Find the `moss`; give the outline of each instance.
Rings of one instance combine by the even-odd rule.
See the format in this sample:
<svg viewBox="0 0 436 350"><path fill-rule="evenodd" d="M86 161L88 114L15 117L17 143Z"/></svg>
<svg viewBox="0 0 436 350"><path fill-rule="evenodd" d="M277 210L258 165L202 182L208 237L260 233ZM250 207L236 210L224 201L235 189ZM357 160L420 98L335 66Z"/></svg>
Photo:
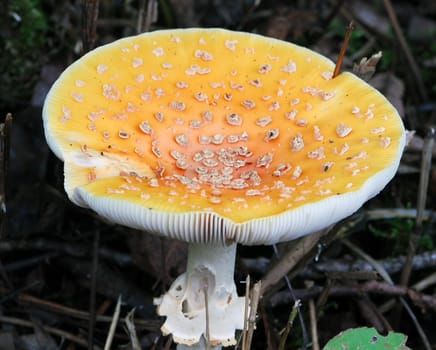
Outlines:
<svg viewBox="0 0 436 350"><path fill-rule="evenodd" d="M34 85L39 76L39 72L42 62L47 26L46 18L40 8L40 2L37 0L10 0L2 3L2 10L0 14L1 27L0 32L0 47L2 54L0 57L0 109L13 108L24 104L28 104L32 91Z"/></svg>

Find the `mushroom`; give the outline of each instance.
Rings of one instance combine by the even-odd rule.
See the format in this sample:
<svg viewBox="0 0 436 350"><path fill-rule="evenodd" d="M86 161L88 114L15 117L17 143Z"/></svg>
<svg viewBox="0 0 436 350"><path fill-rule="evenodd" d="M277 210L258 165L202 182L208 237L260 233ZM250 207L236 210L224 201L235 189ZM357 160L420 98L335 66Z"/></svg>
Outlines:
<svg viewBox="0 0 436 350"><path fill-rule="evenodd" d="M178 344L196 345L204 336L211 345L235 344L235 330L244 328L244 298L238 297L233 277L237 243L249 245L271 244L294 239L328 226L353 213L387 184L396 172L405 142L404 129L396 110L380 93L352 74L343 73L332 79L334 64L323 56L302 47L258 35L218 29L182 29L157 31L119 40L91 51L67 68L55 83L47 96L43 111L44 128L48 144L56 155L64 161L66 193L78 206L87 207L113 222L160 235L189 242L189 253L186 273L177 278L168 292L156 300L158 314L167 317L162 329L164 334L171 334Z"/></svg>

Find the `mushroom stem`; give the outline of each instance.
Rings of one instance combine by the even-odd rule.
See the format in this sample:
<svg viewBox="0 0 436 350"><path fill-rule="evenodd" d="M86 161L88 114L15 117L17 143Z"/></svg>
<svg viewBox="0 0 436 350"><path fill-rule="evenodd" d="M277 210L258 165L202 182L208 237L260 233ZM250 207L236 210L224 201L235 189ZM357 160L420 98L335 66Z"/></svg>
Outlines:
<svg viewBox="0 0 436 350"><path fill-rule="evenodd" d="M245 302L244 297L238 297L234 280L234 269L237 243L233 243L229 245L217 244L205 244L191 243L189 247L188 254L187 271L176 279L167 293L154 302L158 305L157 314L168 317L162 327L163 334L172 334L175 342L191 346L197 344L194 349L201 348L201 337L210 339L205 339L211 346L222 345L226 346L235 344L235 330L243 329Z"/></svg>
<svg viewBox="0 0 436 350"><path fill-rule="evenodd" d="M235 243L229 245L215 244L206 244L190 243L188 249L187 273L200 276L204 278L203 282L210 284L198 286L200 292L202 287L214 288L213 283L218 288L224 288L230 290L235 287L234 282L234 272L236 253L237 244ZM213 280L209 280L208 272L213 274ZM205 304L202 299L201 303Z"/></svg>

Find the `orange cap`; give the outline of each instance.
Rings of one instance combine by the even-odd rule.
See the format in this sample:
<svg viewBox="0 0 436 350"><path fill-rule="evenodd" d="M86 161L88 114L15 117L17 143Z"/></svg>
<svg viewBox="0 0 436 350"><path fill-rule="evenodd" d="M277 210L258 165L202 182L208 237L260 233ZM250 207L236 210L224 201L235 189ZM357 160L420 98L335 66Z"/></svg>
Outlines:
<svg viewBox="0 0 436 350"><path fill-rule="evenodd" d="M65 161L65 188L71 200L79 205L91 208L104 217L121 224L188 241L201 242L234 241L247 244L267 244L295 238L327 226L351 214L383 188L396 172L405 142L403 124L394 107L376 90L352 74L343 73L331 80L334 63L317 53L292 44L257 35L218 29L183 29L157 31L123 39L96 49L72 64L55 83L46 100L43 113L45 131L48 143L57 156Z"/></svg>

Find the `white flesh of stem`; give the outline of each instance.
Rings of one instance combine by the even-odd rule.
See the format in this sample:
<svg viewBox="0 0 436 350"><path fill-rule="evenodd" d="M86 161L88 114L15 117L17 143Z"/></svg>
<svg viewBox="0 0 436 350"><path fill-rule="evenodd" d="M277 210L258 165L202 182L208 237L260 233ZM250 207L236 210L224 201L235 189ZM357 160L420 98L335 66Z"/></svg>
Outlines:
<svg viewBox="0 0 436 350"><path fill-rule="evenodd" d="M154 302L158 305L157 314L168 317L162 327L163 334L172 334L174 342L191 346L200 342L201 337L211 336L208 340L211 345L222 345L226 346L235 344L235 330L243 328L245 302L244 298L237 296L234 280L234 270L236 251L236 243L228 245L198 244L189 244L187 271L176 279L167 293ZM208 322L206 322L205 292L207 292L208 310Z"/></svg>

